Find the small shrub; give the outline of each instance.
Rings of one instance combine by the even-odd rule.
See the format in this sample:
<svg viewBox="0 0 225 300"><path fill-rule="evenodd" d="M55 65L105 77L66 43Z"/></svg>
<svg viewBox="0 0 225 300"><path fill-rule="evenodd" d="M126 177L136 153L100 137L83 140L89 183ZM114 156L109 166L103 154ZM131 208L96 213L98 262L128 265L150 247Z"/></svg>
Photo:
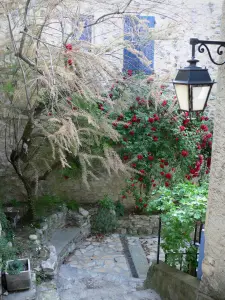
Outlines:
<svg viewBox="0 0 225 300"><path fill-rule="evenodd" d="M74 211L78 211L79 207L79 204L74 200L68 200L67 202L66 200L66 205L68 209Z"/></svg>
<svg viewBox="0 0 225 300"><path fill-rule="evenodd" d="M110 210L115 210L115 205L112 199L107 195L103 198L103 199L99 201L99 205L103 208Z"/></svg>
<svg viewBox="0 0 225 300"><path fill-rule="evenodd" d="M16 255L16 249L13 247L8 246L8 240L6 238L2 237L0 237L0 256L1 258L0 267L3 271L4 267L5 269L6 263L9 259L10 260L14 259Z"/></svg>
<svg viewBox="0 0 225 300"><path fill-rule="evenodd" d="M125 210L125 208L122 202L121 201L117 201L115 207L115 209L117 217L124 216Z"/></svg>
<svg viewBox="0 0 225 300"><path fill-rule="evenodd" d="M117 227L117 217L115 213L115 211L109 210L110 209L104 207L100 207L98 210L97 214L94 221L93 228L95 232L104 233L109 233L114 231Z"/></svg>
<svg viewBox="0 0 225 300"><path fill-rule="evenodd" d="M16 275L25 270L25 267L23 262L19 260L15 259L17 260L13 260L15 261L9 263L8 265L7 272L10 275Z"/></svg>

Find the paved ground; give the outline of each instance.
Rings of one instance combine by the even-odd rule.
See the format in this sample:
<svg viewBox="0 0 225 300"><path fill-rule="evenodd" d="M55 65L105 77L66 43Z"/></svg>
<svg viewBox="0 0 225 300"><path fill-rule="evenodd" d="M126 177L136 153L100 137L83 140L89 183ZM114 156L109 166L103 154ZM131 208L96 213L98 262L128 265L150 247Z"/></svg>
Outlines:
<svg viewBox="0 0 225 300"><path fill-rule="evenodd" d="M144 279L133 278L127 261L119 235L115 234L101 240L101 241L94 237L87 239L83 244L80 249L75 251L67 260L65 264L61 266L58 276L57 286L59 298L61 300L160 300L160 298L153 290L142 290Z"/></svg>
<svg viewBox="0 0 225 300"><path fill-rule="evenodd" d="M129 267L124 253L122 244L119 235L115 234L100 240L101 239L94 237L88 238L83 244L80 249L75 251L67 260L67 264L78 269L84 269L88 271L104 273L113 273L122 275L127 276L131 276L130 268Z"/></svg>
<svg viewBox="0 0 225 300"><path fill-rule="evenodd" d="M114 234L107 237L92 237L88 238L81 244L80 248L67 258L65 262L60 268L56 281L45 282L37 287L37 296L36 300L160 300L160 298L153 290L143 290L143 285L148 267L146 256L151 252L152 258L156 255L157 244L155 239L149 238L140 239L137 237L125 237L121 240L119 234ZM133 272L136 267L137 276L141 274L140 278L136 278L132 277ZM127 250L131 245L130 257ZM135 262L133 268L130 259ZM142 249L140 241L142 242L144 247ZM140 262L139 266L136 265ZM126 239L127 243L124 242Z"/></svg>
<svg viewBox="0 0 225 300"><path fill-rule="evenodd" d="M149 265L149 267L152 263L152 262L157 260L157 253L158 241L158 237L156 236L148 236L140 238L140 241L145 252ZM160 257L159 257L161 261L165 261L165 255L162 249L160 249Z"/></svg>

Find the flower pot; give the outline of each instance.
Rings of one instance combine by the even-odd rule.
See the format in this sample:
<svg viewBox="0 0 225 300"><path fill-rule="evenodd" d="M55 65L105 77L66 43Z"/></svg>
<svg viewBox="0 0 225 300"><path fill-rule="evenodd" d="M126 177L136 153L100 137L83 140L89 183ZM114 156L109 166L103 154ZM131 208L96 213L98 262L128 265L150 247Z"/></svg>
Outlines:
<svg viewBox="0 0 225 300"><path fill-rule="evenodd" d="M11 262L12 264L13 260L8 261L6 267L5 277L7 286L7 290L10 292L16 291L29 289L31 286L31 277L30 260L28 259L18 259L18 261L20 261L23 263L24 267L24 271L22 271L18 274L14 275L8 274L8 268Z"/></svg>

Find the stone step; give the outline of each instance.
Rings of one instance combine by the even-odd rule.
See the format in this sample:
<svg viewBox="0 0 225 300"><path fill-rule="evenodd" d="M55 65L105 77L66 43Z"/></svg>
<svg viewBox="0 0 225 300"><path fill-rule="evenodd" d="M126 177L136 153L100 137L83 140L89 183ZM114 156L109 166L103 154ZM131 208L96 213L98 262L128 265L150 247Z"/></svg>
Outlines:
<svg viewBox="0 0 225 300"><path fill-rule="evenodd" d="M37 286L37 295L36 300L61 300L57 289L56 284L54 280L46 282L44 282Z"/></svg>
<svg viewBox="0 0 225 300"><path fill-rule="evenodd" d="M53 245L56 249L56 251L57 255L61 254L65 246L70 244L73 240L80 237L80 228L76 227L67 227L69 228L57 229L52 236L51 240L49 241L51 245Z"/></svg>
<svg viewBox="0 0 225 300"><path fill-rule="evenodd" d="M102 282L115 285L119 285L124 284L132 286L139 289L143 286L144 282L144 279L137 278L125 276L117 273L107 273L95 272L84 269L79 269L68 264L63 264L60 268L58 275L58 280L59 284L63 282L68 282L79 281L84 282L84 280L95 280L93 281L98 282L102 283Z"/></svg>
<svg viewBox="0 0 225 300"><path fill-rule="evenodd" d="M160 300L160 298L154 291L150 290L141 291L127 292L125 289L123 292L122 288L118 289L111 289L105 288L103 289L92 289L80 291L80 292L75 289L70 289L64 290L60 292L60 300L148 300Z"/></svg>
<svg viewBox="0 0 225 300"><path fill-rule="evenodd" d="M139 238L137 237L130 237L128 236L126 237L128 249L133 263L136 271L139 278L144 279L146 279L149 267L147 259L145 253L143 249Z"/></svg>

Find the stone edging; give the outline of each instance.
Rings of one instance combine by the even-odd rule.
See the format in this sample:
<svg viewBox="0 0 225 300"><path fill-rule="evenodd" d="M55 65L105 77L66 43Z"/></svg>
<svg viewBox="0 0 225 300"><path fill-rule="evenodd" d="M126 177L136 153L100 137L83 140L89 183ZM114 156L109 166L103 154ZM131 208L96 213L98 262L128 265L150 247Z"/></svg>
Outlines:
<svg viewBox="0 0 225 300"><path fill-rule="evenodd" d="M36 229L36 239L48 249L49 253L48 259L41 262L41 269L42 274L52 278L57 274L57 271L60 266L65 258L76 249L84 238L90 234L91 227L90 224L90 218L89 213L85 210L79 207L79 211L71 211L64 207L63 207L62 211L54 214L48 217L45 222L41 224L41 228ZM52 238L57 231L63 230L64 226L69 226L69 228L74 228L74 235L71 239L67 240L60 251L56 248L52 239ZM30 239L35 238L35 235L31 235Z"/></svg>

